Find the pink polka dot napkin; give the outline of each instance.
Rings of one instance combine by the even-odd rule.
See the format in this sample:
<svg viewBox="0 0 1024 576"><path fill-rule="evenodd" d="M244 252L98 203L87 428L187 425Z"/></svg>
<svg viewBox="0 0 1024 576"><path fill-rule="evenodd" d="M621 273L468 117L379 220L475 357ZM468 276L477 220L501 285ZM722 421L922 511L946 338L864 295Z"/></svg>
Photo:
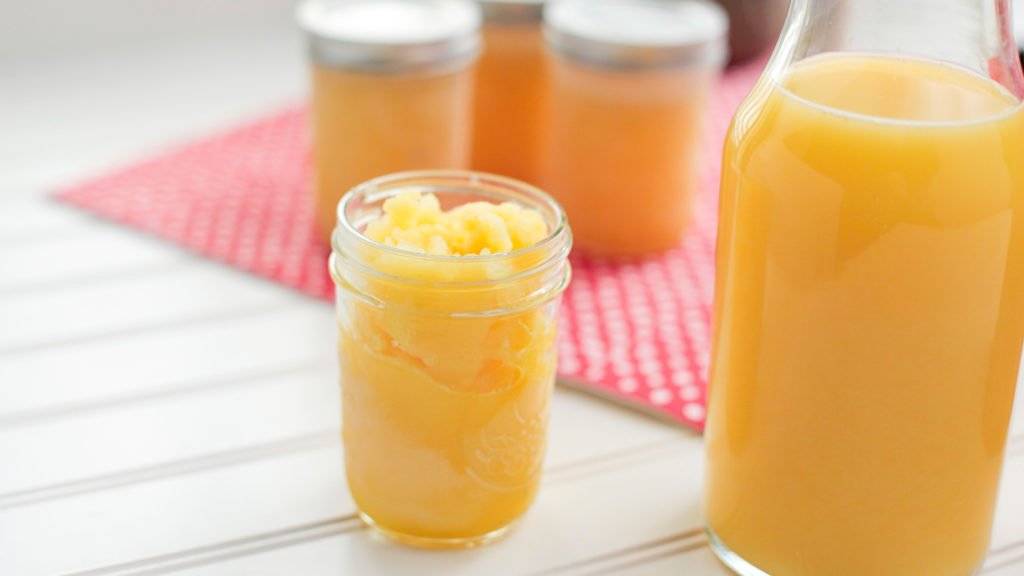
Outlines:
<svg viewBox="0 0 1024 576"><path fill-rule="evenodd" d="M333 288L326 269L327 249L314 236L308 177L310 169L305 108L296 107L58 192L55 198L124 225L165 238L198 253L325 300L333 298ZM714 104L693 228L680 247L660 257L636 262L615 264L573 254L574 277L563 301L559 349L561 381L700 429L704 428L718 178L721 143L731 115L759 75L762 63L732 69L723 76Z"/></svg>

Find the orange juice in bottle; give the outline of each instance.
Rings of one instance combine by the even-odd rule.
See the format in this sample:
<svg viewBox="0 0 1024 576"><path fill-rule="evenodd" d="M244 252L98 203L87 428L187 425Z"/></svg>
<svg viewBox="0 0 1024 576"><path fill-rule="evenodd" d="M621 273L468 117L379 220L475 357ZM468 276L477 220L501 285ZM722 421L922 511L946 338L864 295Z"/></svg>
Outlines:
<svg viewBox="0 0 1024 576"><path fill-rule="evenodd" d="M723 169L715 325L707 438L706 520L714 549L728 565L742 575L830 575L955 576L971 574L980 566L987 551L1024 330L1024 120L1019 64L1001 56L983 70L888 52L829 51L794 61L795 47L813 45L814 32L809 42L788 44L784 39L768 72L737 114L726 145ZM802 18L814 22L814 2L797 2L788 33L795 39Z"/></svg>

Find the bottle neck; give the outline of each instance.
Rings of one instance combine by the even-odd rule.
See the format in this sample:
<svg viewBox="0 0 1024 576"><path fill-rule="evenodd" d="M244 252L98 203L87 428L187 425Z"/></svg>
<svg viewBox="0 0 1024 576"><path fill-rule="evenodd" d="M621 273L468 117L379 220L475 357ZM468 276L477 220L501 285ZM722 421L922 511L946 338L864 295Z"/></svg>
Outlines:
<svg viewBox="0 0 1024 576"><path fill-rule="evenodd" d="M792 0L789 16L771 64L773 71L782 73L790 64L824 53L861 53L926 59L956 65L998 82L1018 98L1024 98L1024 79L1013 33L1013 22L1009 0Z"/></svg>

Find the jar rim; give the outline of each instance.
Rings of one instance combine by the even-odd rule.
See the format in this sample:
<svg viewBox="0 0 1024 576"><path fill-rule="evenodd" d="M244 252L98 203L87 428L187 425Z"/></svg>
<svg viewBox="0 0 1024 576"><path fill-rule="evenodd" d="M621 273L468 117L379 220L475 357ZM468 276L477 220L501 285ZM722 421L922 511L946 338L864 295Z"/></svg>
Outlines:
<svg viewBox="0 0 1024 576"><path fill-rule="evenodd" d="M433 285L483 286L500 282L514 281L567 256L572 244L572 237L565 211L555 199L537 187L521 181L490 173L467 170L446 170L442 169L399 172L372 179L356 186L344 194L337 206L337 225L331 237L332 255L343 254L342 235L355 239L361 246L417 262L433 262L445 265L478 264L516 260L528 255L551 253L546 257L540 258L536 265L504 277L472 281L428 281L396 276L378 271L364 270L379 276L385 276L397 281L410 284L423 283ZM408 250L374 241L358 230L348 215L351 204L360 199L373 198L372 193L392 196L404 181L410 187L417 186L417 181L439 181L464 184L471 188L485 183L498 186L524 195L534 200L555 217L555 221L544 238L528 246L510 251L491 254L449 255L429 254ZM335 263L331 264L331 273L335 274Z"/></svg>

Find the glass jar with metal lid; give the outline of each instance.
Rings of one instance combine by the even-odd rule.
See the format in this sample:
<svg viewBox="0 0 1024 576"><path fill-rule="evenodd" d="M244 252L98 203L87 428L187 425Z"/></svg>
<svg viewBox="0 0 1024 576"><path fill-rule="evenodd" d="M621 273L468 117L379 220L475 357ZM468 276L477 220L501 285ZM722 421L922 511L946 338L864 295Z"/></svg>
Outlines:
<svg viewBox="0 0 1024 576"><path fill-rule="evenodd" d="M297 10L297 21L307 37L312 73L312 95L311 100L313 145L316 168L315 187L316 220L321 237L327 238L334 226L336 204L345 191L366 180L396 171L430 168L467 168L470 156L472 83L471 66L479 52L480 8L468 0L305 0Z"/></svg>
<svg viewBox="0 0 1024 576"><path fill-rule="evenodd" d="M726 58L727 16L718 5L698 0L559 0L549 3L545 13L545 36L551 52L551 99L545 186L566 207L579 247L587 252L610 256L631 256L667 250L678 245L690 218L690 207L696 184L703 130L708 113L712 88Z"/></svg>
<svg viewBox="0 0 1024 576"><path fill-rule="evenodd" d="M477 66L472 164L475 169L509 176L533 183L538 183L543 156L545 98L547 83L546 60L541 28L544 0L480 0L484 22L483 31L484 49Z"/></svg>

